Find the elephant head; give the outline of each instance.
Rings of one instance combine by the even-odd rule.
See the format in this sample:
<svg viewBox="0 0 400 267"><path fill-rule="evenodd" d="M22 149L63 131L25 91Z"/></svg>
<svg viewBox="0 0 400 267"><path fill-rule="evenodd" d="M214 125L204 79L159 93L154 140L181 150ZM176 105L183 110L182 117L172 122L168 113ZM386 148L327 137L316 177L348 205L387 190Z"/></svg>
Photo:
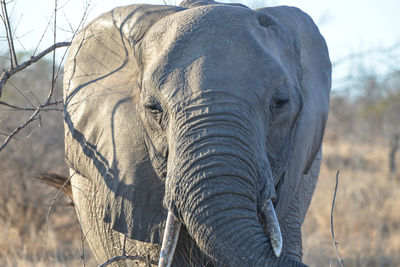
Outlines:
<svg viewBox="0 0 400 267"><path fill-rule="evenodd" d="M93 187L78 190L91 190L100 197L102 220L114 230L136 240L152 243L161 243L167 215L175 227L181 224L202 252L215 264L231 266L263 266L288 264L301 259L301 239L300 228L313 193L319 165L319 153L328 112L331 72L331 67L325 43L316 26L308 16L296 8L281 7L253 10L241 5L226 5L207 0L183 2L180 7L143 5L121 7L103 15L90 24L74 39L65 68L64 90L67 162L73 171L92 181ZM280 239L279 224L282 230L283 244Z"/></svg>

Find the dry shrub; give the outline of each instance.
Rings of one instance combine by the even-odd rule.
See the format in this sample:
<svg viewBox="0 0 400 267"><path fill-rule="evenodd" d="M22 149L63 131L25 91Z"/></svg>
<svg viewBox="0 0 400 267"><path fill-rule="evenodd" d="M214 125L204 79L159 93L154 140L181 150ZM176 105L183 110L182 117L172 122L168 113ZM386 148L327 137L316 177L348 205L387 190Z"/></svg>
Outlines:
<svg viewBox="0 0 400 267"><path fill-rule="evenodd" d="M381 139L370 143L360 143L349 139L331 140L324 141L323 153L325 158L338 158L336 165L340 172L339 183L334 214L334 224L335 236L342 257L346 266L400 266L400 211L399 207L400 199L400 179L390 179L388 169L389 164L387 157L390 148ZM331 236L330 213L334 191L336 171L329 166L323 161L320 176L312 203L303 226L304 239L303 243L304 249L304 262L312 266L329 266L332 262L337 263L336 256ZM343 159L361 158L364 165L367 161L367 166L362 167L344 163Z"/></svg>
<svg viewBox="0 0 400 267"><path fill-rule="evenodd" d="M0 152L0 266L75 266L80 265L81 246L81 238L80 229L74 209L66 204L63 199L58 200L54 206L47 223L47 215L50 205L56 194L55 190L38 182L34 177L39 173L50 171L66 175L67 171L64 161L63 126L62 112L55 111L41 113L40 120L36 120L12 140L5 149ZM46 96L50 84L49 77L45 77L42 73L49 73L49 62L41 61L25 72L12 78L9 85L5 89L2 101L6 101L12 104L25 107L37 103L36 98L40 99ZM32 113L24 111L11 110L1 105L0 112L0 138L1 144L5 138L4 133L8 133L23 122ZM58 81L54 98L61 98L61 85ZM85 257L89 262L90 256L87 252ZM45 245L46 241L46 254L45 258Z"/></svg>
<svg viewBox="0 0 400 267"><path fill-rule="evenodd" d="M58 145L45 143L52 138L46 139L46 133L54 132L45 125L31 135L29 139L23 138L11 145L5 152L0 153L0 167L2 171L0 175L0 229L0 266L71 266L80 265L81 245L81 234L75 211L64 198L60 198L53 206L47 223L47 216L49 206L56 195L56 190L41 184L34 178L35 174L44 171L54 171L65 174L66 170L63 160L63 148L62 135L60 135ZM89 260L90 256L86 253L86 259Z"/></svg>

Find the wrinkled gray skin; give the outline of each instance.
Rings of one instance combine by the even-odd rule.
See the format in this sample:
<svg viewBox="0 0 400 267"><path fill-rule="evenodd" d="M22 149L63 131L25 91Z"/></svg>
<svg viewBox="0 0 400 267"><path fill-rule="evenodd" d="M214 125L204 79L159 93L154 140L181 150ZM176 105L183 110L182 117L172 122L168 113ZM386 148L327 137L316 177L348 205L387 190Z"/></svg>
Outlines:
<svg viewBox="0 0 400 267"><path fill-rule="evenodd" d="M74 202L80 222L92 251L99 263L122 253L123 242L126 236L126 253L157 261L168 209L183 223L172 265L179 266L301 266L302 249L301 226L311 199L319 171L320 148L328 112L331 77L331 66L325 42L311 18L297 8L277 7L252 10L242 5L225 5L205 0L183 2L180 7L167 6L135 5L117 8L97 18L77 35L72 44L65 67L64 87L66 143L66 158L71 171ZM260 204L273 199L283 238L282 255L278 258L274 255L259 214ZM120 262L122 267L133 262Z"/></svg>

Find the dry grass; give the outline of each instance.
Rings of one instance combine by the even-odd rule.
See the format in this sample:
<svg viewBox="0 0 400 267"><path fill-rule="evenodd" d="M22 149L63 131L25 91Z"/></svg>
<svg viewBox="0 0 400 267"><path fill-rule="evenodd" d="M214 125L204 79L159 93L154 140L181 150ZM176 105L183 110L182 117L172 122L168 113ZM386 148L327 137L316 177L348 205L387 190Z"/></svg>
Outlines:
<svg viewBox="0 0 400 267"><path fill-rule="evenodd" d="M332 140L326 139L324 146L324 159L319 180L312 203L303 227L304 262L312 266L330 266L332 260L332 266L336 266L337 260L331 237L330 218L330 210L333 197L336 171L340 169L339 185L334 216L334 224L335 236L342 257L346 266L400 266L400 173L396 178L390 179L388 171L388 159L389 149L384 142L376 141L372 143L359 143L355 140Z"/></svg>
<svg viewBox="0 0 400 267"><path fill-rule="evenodd" d="M30 195L21 196L23 189L18 186L12 186L7 188L7 190L1 190L0 204L0 266L79 266L81 263L80 257L81 253L81 237L79 225L74 211L63 199L54 205L48 223L46 223L47 214L51 200L55 196L55 191L32 181L31 186L27 192ZM90 261L90 256L87 251L85 255L87 260L93 264L93 260ZM46 236L46 227L47 229L47 239ZM31 194L38 194L35 196Z"/></svg>

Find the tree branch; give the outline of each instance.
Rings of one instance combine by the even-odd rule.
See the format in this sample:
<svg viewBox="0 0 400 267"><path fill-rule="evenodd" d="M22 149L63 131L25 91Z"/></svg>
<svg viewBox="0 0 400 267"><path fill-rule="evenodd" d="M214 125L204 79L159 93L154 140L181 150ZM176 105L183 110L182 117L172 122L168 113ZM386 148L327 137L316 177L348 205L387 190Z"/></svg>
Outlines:
<svg viewBox="0 0 400 267"><path fill-rule="evenodd" d="M34 111L38 108L29 108L21 107L14 105L1 101L0 100L0 105L3 105L16 110L27 111ZM49 106L56 105L63 103L61 100L56 100L58 101L48 103L47 105L41 105L38 107L44 108ZM46 108L47 109L43 109L43 111L50 110ZM50 109L53 110L55 109Z"/></svg>
<svg viewBox="0 0 400 267"><path fill-rule="evenodd" d="M51 85L50 89L46 103L48 103L50 100L54 91L54 88L56 80L56 74L55 67L56 69L55 63L55 59L56 51L54 48L53 52L52 65L52 74ZM57 7L58 1L56 0L54 0L54 21L53 40L53 45L57 44L56 43L56 37L57 13ZM58 71L57 74L58 76Z"/></svg>
<svg viewBox="0 0 400 267"><path fill-rule="evenodd" d="M9 44L9 50L10 56L11 66L12 68L15 62L16 67L18 65L16 56L15 49L10 22L7 11L7 3L3 0L2 2L1 0L1 5L3 16L3 22L5 26L6 30L7 39ZM1 93L0 95L1 97Z"/></svg>
<svg viewBox="0 0 400 267"><path fill-rule="evenodd" d="M105 262L99 265L98 267L104 267L116 262L124 260L128 260L144 262L153 265L158 265L158 262L147 259L145 257L126 255L119 255L121 256L116 256L109 259Z"/></svg>
<svg viewBox="0 0 400 267"><path fill-rule="evenodd" d="M32 57L28 60L21 64L15 67L12 67L8 70L3 72L0 78L0 98L2 94L2 90L5 84L10 77L16 73L24 69L30 65L36 62L42 58L56 49L61 47L65 47L69 46L72 42L60 42L54 44L37 55Z"/></svg>
<svg viewBox="0 0 400 267"><path fill-rule="evenodd" d="M332 238L336 252L337 257L341 267L344 267L343 261L339 253L337 245L339 245L338 244L335 239L333 221L333 214L336 197L337 190L338 186L339 170L338 169L336 176L336 181L334 194L331 211L331 230Z"/></svg>
<svg viewBox="0 0 400 267"><path fill-rule="evenodd" d="M376 48L364 51L357 53L353 53L339 59L331 63L333 68L344 63L354 60L354 59L363 58L372 54L380 54L389 53L399 49L400 42L398 42L392 46L383 48L377 49Z"/></svg>
<svg viewBox="0 0 400 267"><path fill-rule="evenodd" d="M43 109L42 107L38 107L32 115L22 124L19 127L15 128L13 132L9 134L3 143L0 147L0 152L6 147L9 142L19 131L23 129L30 123L35 120L35 119L39 112Z"/></svg>

